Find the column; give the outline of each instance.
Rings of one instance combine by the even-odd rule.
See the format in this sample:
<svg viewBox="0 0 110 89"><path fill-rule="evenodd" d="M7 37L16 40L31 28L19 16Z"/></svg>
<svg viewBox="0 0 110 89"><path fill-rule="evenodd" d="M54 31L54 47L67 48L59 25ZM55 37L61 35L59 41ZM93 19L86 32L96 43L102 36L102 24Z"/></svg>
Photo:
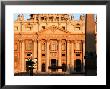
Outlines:
<svg viewBox="0 0 110 89"><path fill-rule="evenodd" d="M59 51L58 62L58 66L62 66L61 61L61 51L62 53L61 48L61 40L59 40L58 46L59 44L58 53ZM58 69L58 72L62 72L62 69Z"/></svg>
<svg viewBox="0 0 110 89"><path fill-rule="evenodd" d="M25 65L24 52L24 47L25 49L24 44L24 40L22 40L22 47L21 51L22 49L21 55L22 53L22 59L21 57L22 61L22 72L26 71L25 70Z"/></svg>
<svg viewBox="0 0 110 89"><path fill-rule="evenodd" d="M74 71L74 41L71 41L71 61L70 64L71 62L72 71Z"/></svg>
<svg viewBox="0 0 110 89"><path fill-rule="evenodd" d="M84 60L85 52L85 41L83 41L83 72L85 72L85 58Z"/></svg>
<svg viewBox="0 0 110 89"><path fill-rule="evenodd" d="M37 40L35 38L34 43L34 58L37 58Z"/></svg>
<svg viewBox="0 0 110 89"><path fill-rule="evenodd" d="M49 43L50 45L49 40L47 40L47 44L46 47L47 45L46 49L47 47L46 54L46 70L47 74L49 71L48 66L49 68L49 59L50 61L49 56Z"/></svg>
<svg viewBox="0 0 110 89"><path fill-rule="evenodd" d="M20 65L19 66L20 68L19 72L23 71L22 70L22 44L21 40L19 41L20 47Z"/></svg>
<svg viewBox="0 0 110 89"><path fill-rule="evenodd" d="M34 55L33 59L37 58L37 39L35 39L34 42ZM37 64L34 64L35 66L34 65L35 69L33 69L33 72L36 73L37 69ZM35 62L36 62L36 61L35 60Z"/></svg>
<svg viewBox="0 0 110 89"><path fill-rule="evenodd" d="M38 72L41 72L41 41L39 39L38 44Z"/></svg>
<svg viewBox="0 0 110 89"><path fill-rule="evenodd" d="M67 71L70 72L70 42L71 41L67 40Z"/></svg>

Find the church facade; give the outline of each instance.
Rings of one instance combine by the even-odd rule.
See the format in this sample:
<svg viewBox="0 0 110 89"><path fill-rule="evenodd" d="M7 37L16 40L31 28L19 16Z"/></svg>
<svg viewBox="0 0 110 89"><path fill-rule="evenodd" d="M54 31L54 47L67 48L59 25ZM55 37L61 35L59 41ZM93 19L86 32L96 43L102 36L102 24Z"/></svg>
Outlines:
<svg viewBox="0 0 110 89"><path fill-rule="evenodd" d="M22 72L26 72L26 63L27 59L31 59L35 62L34 67L34 73L68 73L68 74L76 72L84 72L85 70L85 58L84 60L85 52L85 16L83 15L81 15L79 20L75 20L71 15L67 14L31 14L30 17L30 19L25 20L23 15L18 15L17 21L16 19L14 22L14 73ZM56 68L52 68L53 65Z"/></svg>

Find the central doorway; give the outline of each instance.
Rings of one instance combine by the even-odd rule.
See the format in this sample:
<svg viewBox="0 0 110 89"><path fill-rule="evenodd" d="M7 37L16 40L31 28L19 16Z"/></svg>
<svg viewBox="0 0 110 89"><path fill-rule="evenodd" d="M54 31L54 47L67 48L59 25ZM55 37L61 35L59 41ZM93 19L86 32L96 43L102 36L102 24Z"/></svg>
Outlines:
<svg viewBox="0 0 110 89"><path fill-rule="evenodd" d="M55 59L51 59L51 67L52 67L51 71L54 72L56 71L57 64L57 60Z"/></svg>

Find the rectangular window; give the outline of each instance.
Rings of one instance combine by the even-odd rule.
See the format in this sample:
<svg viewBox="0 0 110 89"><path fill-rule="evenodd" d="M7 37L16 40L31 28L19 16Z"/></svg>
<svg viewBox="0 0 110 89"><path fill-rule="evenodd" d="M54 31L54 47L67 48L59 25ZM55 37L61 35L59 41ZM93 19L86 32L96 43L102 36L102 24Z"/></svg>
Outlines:
<svg viewBox="0 0 110 89"><path fill-rule="evenodd" d="M33 54L30 52L26 54L28 55L26 56L31 56Z"/></svg>
<svg viewBox="0 0 110 89"><path fill-rule="evenodd" d="M45 29L45 26L42 26L42 29Z"/></svg>
<svg viewBox="0 0 110 89"><path fill-rule="evenodd" d="M53 17L49 17L49 20L52 21L53 21Z"/></svg>
<svg viewBox="0 0 110 89"><path fill-rule="evenodd" d="M59 21L59 17L56 17L56 20Z"/></svg>
<svg viewBox="0 0 110 89"><path fill-rule="evenodd" d="M63 17L61 17L61 20L65 20L65 18Z"/></svg>
<svg viewBox="0 0 110 89"><path fill-rule="evenodd" d="M80 54L76 54L76 56L80 56Z"/></svg>
<svg viewBox="0 0 110 89"><path fill-rule="evenodd" d="M65 26L62 26L63 30L65 30Z"/></svg>
<svg viewBox="0 0 110 89"><path fill-rule="evenodd" d="M45 54L42 54L42 56L45 56Z"/></svg>
<svg viewBox="0 0 110 89"><path fill-rule="evenodd" d="M62 54L62 56L65 56L65 54Z"/></svg>
<svg viewBox="0 0 110 89"><path fill-rule="evenodd" d="M30 56L30 54L27 54L27 56Z"/></svg>
<svg viewBox="0 0 110 89"><path fill-rule="evenodd" d="M41 17L41 20L44 20L44 17Z"/></svg>
<svg viewBox="0 0 110 89"><path fill-rule="evenodd" d="M81 27L76 27L75 29L76 31L81 29L79 28Z"/></svg>

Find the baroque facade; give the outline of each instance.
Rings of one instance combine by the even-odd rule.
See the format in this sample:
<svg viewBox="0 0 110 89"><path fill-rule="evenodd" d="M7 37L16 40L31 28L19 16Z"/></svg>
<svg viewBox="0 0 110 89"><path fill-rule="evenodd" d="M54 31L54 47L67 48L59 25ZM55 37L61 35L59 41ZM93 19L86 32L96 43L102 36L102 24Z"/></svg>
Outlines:
<svg viewBox="0 0 110 89"><path fill-rule="evenodd" d="M67 14L31 14L30 17L30 19L25 20L23 15L18 15L18 17L16 21L15 19L14 26L14 73L21 72L26 72L26 61L29 57L30 58L35 61L35 66L34 73L65 73L80 72L84 72L85 70L85 58L84 60L85 52L85 16L83 15L80 16L80 20L75 20L71 15ZM65 66L65 69L61 69L59 68L55 69L51 69L51 65L52 67L53 65L59 67Z"/></svg>

